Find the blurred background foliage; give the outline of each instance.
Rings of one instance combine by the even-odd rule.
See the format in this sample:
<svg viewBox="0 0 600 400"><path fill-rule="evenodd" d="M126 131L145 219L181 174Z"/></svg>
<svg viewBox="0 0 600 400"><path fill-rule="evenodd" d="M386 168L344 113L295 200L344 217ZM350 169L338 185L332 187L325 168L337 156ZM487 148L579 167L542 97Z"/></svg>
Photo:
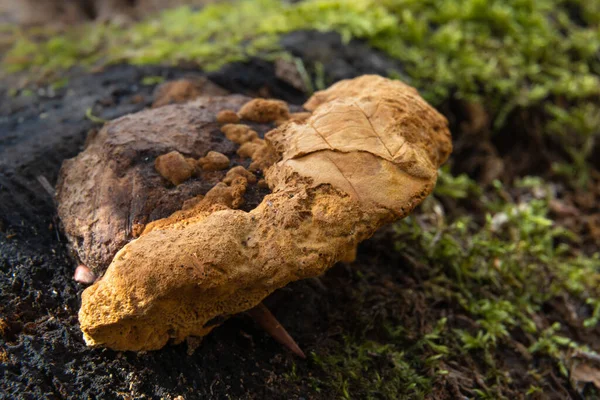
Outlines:
<svg viewBox="0 0 600 400"><path fill-rule="evenodd" d="M3 61L4 69L9 72L28 71L41 75L58 72L75 66L95 66L123 62L135 64L175 64L192 62L206 70L214 70L228 63L246 60L250 57L276 58L285 56L278 42L281 35L298 30L335 31L347 42L353 39L363 40L403 64L406 76L401 77L418 88L427 100L438 106L450 98L481 103L492 118L494 130L502 130L508 116L516 109L534 109L543 115L544 133L563 144L575 168L557 165L557 170L580 178L585 172L585 163L596 145L600 115L600 3L580 0L307 0L291 4L277 0L242 0L211 4L201 8L185 6L167 10L132 24L89 24L49 36L39 32L15 31L15 40Z"/></svg>

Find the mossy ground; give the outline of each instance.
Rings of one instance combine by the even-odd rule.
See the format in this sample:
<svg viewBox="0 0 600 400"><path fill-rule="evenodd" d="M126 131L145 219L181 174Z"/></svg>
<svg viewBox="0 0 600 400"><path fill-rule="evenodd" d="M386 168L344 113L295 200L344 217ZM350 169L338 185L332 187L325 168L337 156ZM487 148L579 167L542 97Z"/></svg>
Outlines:
<svg viewBox="0 0 600 400"><path fill-rule="evenodd" d="M351 316L362 329L345 333L331 350L312 354L313 360L327 375L315 385L331 389L342 398L415 398L462 395L472 398L516 398L541 395L546 396L566 390L569 396L575 395L577 389L569 387L568 378L576 382L572 368L578 356L592 354L598 349L598 280L600 276L600 254L584 255L577 248L579 239L557 221L548 206L556 199L554 186L532 177L517 180L510 189L497 182L484 192L465 176L455 178L443 173L435 195L429 198L418 213L395 225L377 250L387 262L394 262L401 272L377 277L369 269L369 261L358 260L356 284L351 296L358 310L371 309L372 313ZM599 396L591 385L580 392L587 396ZM384 248L393 240L395 249ZM556 383L557 376L564 380L562 385Z"/></svg>
<svg viewBox="0 0 600 400"><path fill-rule="evenodd" d="M142 64L193 62L207 70L255 56L267 58L288 57L278 46L278 35L304 28L339 32L345 40L361 39L404 64L406 75L399 77L418 87L425 97L449 116L458 145L449 167L442 170L436 191L414 215L381 233L364 247L356 263L342 268L354 285L336 290L335 299L345 303L346 320L330 339L315 346L308 362L297 362L284 371L289 382L324 398L383 398L448 397L491 398L600 396L595 386L577 383L576 363L592 359L600 348L600 259L599 184L597 159L600 118L600 7L597 2L577 0L439 1L388 0L308 0L290 5L273 0L243 1L209 6L201 10L175 9L129 27L96 24L41 40L20 31L3 64L10 71L23 70L60 77L60 71L79 65L93 66L119 62ZM485 160L472 169L464 166L478 157L466 149L471 141L485 144L495 159L507 165L487 180L478 171L489 167ZM548 163L537 165L539 154L524 154L523 168L509 168L514 153L523 142L519 135L533 141ZM329 83L317 67L306 74L315 88ZM325 283L336 285L335 274L324 277ZM385 263L382 268L370 269L372 263Z"/></svg>
<svg viewBox="0 0 600 400"><path fill-rule="evenodd" d="M278 0L242 0L210 5L198 11L183 7L165 12L151 19L126 27L110 25L93 25L41 40L16 32L17 41L5 57L4 65L8 72L33 68L39 72L54 72L77 65L94 65L118 62L141 64L175 64L181 62L194 62L204 69L212 69L256 55L269 58L280 56L277 36L294 30L309 29L339 32L345 40L356 38L365 40L405 64L408 82L419 88L427 99L437 106L450 97L482 103L492 116L494 129L501 129L510 113L517 108L533 108L552 123L543 129L547 134L559 137L561 142L570 147L567 151L581 170L594 147L595 131L600 114L597 104L600 93L600 7L597 2L581 0L513 0L507 1L465 0L422 1L406 0L306 0L292 5Z"/></svg>

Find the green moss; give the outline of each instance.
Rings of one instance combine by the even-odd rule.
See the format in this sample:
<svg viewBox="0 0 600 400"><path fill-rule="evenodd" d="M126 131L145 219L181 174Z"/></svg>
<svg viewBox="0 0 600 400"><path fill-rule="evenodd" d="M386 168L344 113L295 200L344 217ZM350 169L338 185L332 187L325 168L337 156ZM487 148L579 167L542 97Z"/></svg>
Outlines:
<svg viewBox="0 0 600 400"><path fill-rule="evenodd" d="M327 374L327 379L314 380L313 386L334 392L344 399L357 398L373 399L380 398L422 398L431 391L432 379L426 376L415 367L415 360L418 366L419 361L413 359L413 355L393 343L383 344L373 341L356 342L346 337L343 348L338 352L324 355L311 354L312 361ZM381 367L382 359L386 362L386 367Z"/></svg>
<svg viewBox="0 0 600 400"><path fill-rule="evenodd" d="M498 108L521 106L537 103L551 95L560 95L572 100L600 94L597 53L600 49L599 11L584 1L544 0L540 1L528 0L492 1L472 0L417 1L411 0L309 0L291 5L275 0L244 0L207 6L198 12L185 7L166 11L154 18L125 29L108 25L94 25L37 43L23 35L8 55L6 65L15 70L38 66L49 69L66 68L79 63L126 61L139 64L172 63L185 60L198 62L202 66L213 67L254 54L276 50L276 35L302 29L339 32L345 40L362 38L405 63L415 84L425 90L427 96L436 103L444 100L452 93L459 97L476 98L483 96ZM573 17L573 8L578 10L577 17Z"/></svg>
<svg viewBox="0 0 600 400"><path fill-rule="evenodd" d="M69 81L69 79L67 78L62 78L56 80L50 84L50 88L56 91L64 88L68 85Z"/></svg>
<svg viewBox="0 0 600 400"><path fill-rule="evenodd" d="M554 359L560 371L566 373L564 362L568 349L581 347L569 337L557 334L561 329L559 322L547 327L540 324L543 306L553 299L565 296L581 307L588 303L590 315L587 319L581 318L581 329L592 329L596 327L600 308L600 254L585 256L576 252L572 245L573 235L548 218L548 205L552 197L550 187L538 178L526 178L516 183L510 194L498 182L496 192L483 195L480 200L487 211L485 220L480 222L471 217L445 218L443 213L436 213L436 224L417 222L422 216L414 216L396 225L398 250L413 257L429 269L431 278L424 284L427 301L434 302L443 299L457 306L477 323L473 329L454 329L447 331L445 342L462 344L452 353L471 352L480 353L492 372L496 368L494 361L501 347L514 343L513 333L518 327L534 342L525 344L531 353L540 352ZM492 382L508 384L504 372L498 371L487 377ZM436 194L448 193L445 185L453 181L442 177ZM442 207L436 200L430 198L428 207ZM523 200L516 203L508 200L516 194ZM463 198L463 193L458 191L453 197Z"/></svg>
<svg viewBox="0 0 600 400"><path fill-rule="evenodd" d="M198 11L185 7L168 10L151 19L134 24L127 28L111 25L88 25L72 29L63 35L53 35L47 40L39 41L23 34L7 55L4 64L9 71L17 71L30 68L35 68L45 71L56 71L78 65L105 64L120 62L126 62L134 64L175 64L181 61L193 61L205 69L213 69L230 62L247 59L251 55L266 53L277 49L277 38L260 33L260 23L264 15L274 14L282 9L281 3L273 0L247 1L209 5Z"/></svg>
<svg viewBox="0 0 600 400"><path fill-rule="evenodd" d="M560 107L553 104L546 104L545 108L549 116L549 121L546 125L546 133L552 136L565 145L565 150L570 157L567 163L556 162L553 166L554 171L574 182L581 187L585 187L589 180L589 170L587 161L590 157L599 134L600 118L600 109L597 104L590 102L581 102L568 108Z"/></svg>
<svg viewBox="0 0 600 400"><path fill-rule="evenodd" d="M440 363L451 351L442 343L443 337L447 332L446 319L441 317L433 327L430 332L415 340L413 335L401 326L395 326L386 323L383 327L385 334L385 342L346 336L336 350L323 354L311 353L311 361L326 374L326 379L313 379L313 386L323 390L331 391L344 399L355 398L380 399L423 398L432 391L433 385L437 377L445 375L449 372L439 367Z"/></svg>
<svg viewBox="0 0 600 400"><path fill-rule="evenodd" d="M600 8L596 2L574 0L311 0L291 4L276 0L241 0L210 5L195 11L186 7L170 10L127 28L99 24L78 28L45 40L21 34L4 60L4 68L13 72L27 69L37 73L55 72L75 66L126 62L136 64L175 64L182 61L191 61L208 70L216 69L229 62L245 60L252 55L271 59L281 55L277 36L299 29L310 29L339 32L345 40L362 39L403 63L411 84L419 88L427 99L437 105L452 97L481 102L492 117L496 128L500 130L511 112L519 108L543 109L549 100L555 104L540 114L544 131L566 144L570 169L557 163L555 170L576 177L580 184L585 180L585 160L599 135L596 128L591 134L587 126L597 127L600 90ZM325 86L325 80L321 70L316 87Z"/></svg>
<svg viewBox="0 0 600 400"><path fill-rule="evenodd" d="M165 78L161 76L146 76L141 80L141 84L150 86L159 84L164 82Z"/></svg>
<svg viewBox="0 0 600 400"><path fill-rule="evenodd" d="M504 398L514 379L511 375L515 366L506 362L506 349L520 346L522 352L535 356L529 364L525 361L512 361L529 372L530 380L537 384L528 384L530 395L552 386L552 371L536 372L541 359L547 358L563 376L567 378L569 354L574 350L590 352L589 348L577 342L574 333L546 314L553 301L566 298L579 312L576 331L597 330L600 311L600 254L584 255L575 250L576 237L549 218L549 204L553 199L551 186L538 177L523 178L508 189L497 181L492 191L483 192L466 176L453 177L443 170L434 195L424 203L422 211L395 225L396 249L418 272L403 268L403 273L419 276L419 285L410 287L405 299L422 298L427 310L395 316L393 308L400 307L402 300L385 298L374 304L372 295L382 290L373 287L377 279L367 271L357 271L359 278L352 290L356 307L368 310L366 314L360 312L348 318L357 318L358 331L347 334L338 344L312 354L312 360L324 376L312 378L312 387L341 398L420 398L432 395L436 387L444 386L446 376L460 376L461 370L452 366L482 365L472 373L480 376L483 385L473 382L467 388L477 398ZM446 213L444 205L466 202L483 209L484 218L479 214L467 216L460 210ZM430 318L437 315L437 321L425 328L425 333L418 333L411 319ZM442 314L436 314L435 304L444 304ZM380 310L387 303L393 303L392 309Z"/></svg>
<svg viewBox="0 0 600 400"><path fill-rule="evenodd" d="M463 199L472 196L476 196L481 194L481 189L479 185L465 174L462 174L458 176L454 176L451 174L449 166L445 165L440 171L435 191L436 195L443 197L448 197L456 199Z"/></svg>

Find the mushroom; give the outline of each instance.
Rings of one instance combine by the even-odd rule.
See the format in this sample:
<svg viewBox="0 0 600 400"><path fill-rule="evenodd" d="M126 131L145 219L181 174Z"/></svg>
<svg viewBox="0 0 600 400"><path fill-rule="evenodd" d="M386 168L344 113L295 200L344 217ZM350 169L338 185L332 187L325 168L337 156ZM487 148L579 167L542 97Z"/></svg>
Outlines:
<svg viewBox="0 0 600 400"><path fill-rule="evenodd" d="M238 113L240 118L256 122L263 123L273 121L289 120L289 112L288 105L284 102L280 100L260 99L253 99L243 106Z"/></svg>
<svg viewBox="0 0 600 400"><path fill-rule="evenodd" d="M451 141L446 119L426 103L412 87L374 75L338 82L328 89L317 93L304 105L313 115L302 121L285 123L265 136L266 147L276 156L276 161L262 170L271 192L258 206L248 212L225 207L209 208L206 204L185 210L185 217L172 217L147 224L140 236L118 251L103 277L83 292L79 318L86 343L90 345L137 351L159 349L169 342L179 343L189 336L204 336L227 317L256 307L270 293L292 281L320 275L337 262L353 260L359 242L369 237L382 225L404 217L432 191L437 177L437 169L447 158L451 150Z"/></svg>
<svg viewBox="0 0 600 400"><path fill-rule="evenodd" d="M214 151L209 151L205 157L199 159L198 163L202 168L202 169L206 171L210 171L223 170L229 168L230 161L228 157L221 153Z"/></svg>
<svg viewBox="0 0 600 400"><path fill-rule="evenodd" d="M246 169L252 161L241 159L236 153L236 142L223 139L219 130L220 124L240 121L222 120L223 113L238 117L235 111L251 100L245 96L206 97L184 105L171 105L126 116L107 124L100 132L89 135L85 150L76 157L63 163L57 186L58 212L66 235L80 263L75 270L73 278L78 283L89 285L102 276L117 251L134 238L140 235L148 222L166 217L181 209L185 210L200 205L210 209L246 207L250 209L257 205L268 192L266 185L258 185L256 176ZM271 323L275 317L255 311L249 314L277 340L285 343L293 352L298 350L293 340L284 341L289 335L281 335L285 330L278 324ZM246 139L257 139L275 125L274 124L253 124L254 130L248 135L249 126L242 130ZM228 170L230 159L236 166Z"/></svg>
<svg viewBox="0 0 600 400"><path fill-rule="evenodd" d="M155 168L164 178L168 180L174 185L178 185L187 180L192 176L195 168L195 163L190 160L188 160L180 153L176 151L172 151L168 153L157 157L155 161Z"/></svg>
<svg viewBox="0 0 600 400"><path fill-rule="evenodd" d="M199 167L195 169L197 177L190 178L187 164L206 156L210 151L225 155L235 164L248 167L249 163L237 156L237 145L223 138L216 116L219 111L241 108L250 98L237 95L225 96L204 97L183 105L170 105L125 116L108 123L97 133L88 137L84 151L63 163L56 187L58 213L65 233L73 250L80 262L98 276L103 274L115 255L125 244L140 235L147 223L166 217L181 209L183 204L205 194L226 176L228 170L204 171ZM255 207L269 190L251 190L243 197L247 207ZM172 168L165 168L159 160L170 154L184 173L169 174ZM254 125L262 133L272 129L272 124Z"/></svg>
<svg viewBox="0 0 600 400"><path fill-rule="evenodd" d="M218 113L216 118L218 123L230 123L235 124L239 122L239 118L236 112L232 110L223 110Z"/></svg>
<svg viewBox="0 0 600 400"><path fill-rule="evenodd" d="M156 108L170 104L183 103L197 98L203 96L222 96L229 93L224 89L205 78L189 79L182 79L166 82L161 84L155 89L154 96L154 100L152 107Z"/></svg>

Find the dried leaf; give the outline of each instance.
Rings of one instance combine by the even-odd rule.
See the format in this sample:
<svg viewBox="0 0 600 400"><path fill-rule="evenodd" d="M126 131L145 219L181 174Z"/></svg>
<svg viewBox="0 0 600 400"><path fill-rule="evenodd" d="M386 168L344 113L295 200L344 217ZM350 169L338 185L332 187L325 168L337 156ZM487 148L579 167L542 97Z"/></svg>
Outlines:
<svg viewBox="0 0 600 400"><path fill-rule="evenodd" d="M596 366L583 362L578 362L573 364L571 368L571 377L573 381L577 382L593 383L596 388L600 389L600 369Z"/></svg>

